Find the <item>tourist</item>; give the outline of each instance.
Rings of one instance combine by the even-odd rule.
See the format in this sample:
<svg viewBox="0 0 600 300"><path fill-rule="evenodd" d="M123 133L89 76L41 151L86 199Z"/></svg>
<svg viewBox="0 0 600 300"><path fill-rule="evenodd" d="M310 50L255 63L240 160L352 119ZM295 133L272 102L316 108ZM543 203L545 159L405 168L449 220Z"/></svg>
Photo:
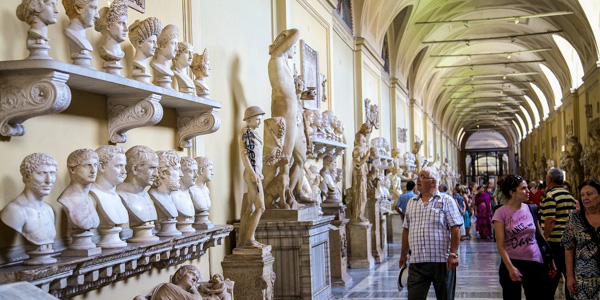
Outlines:
<svg viewBox="0 0 600 300"><path fill-rule="evenodd" d="M483 185L478 187L478 189L474 199L475 206L477 219L477 229L479 233L481 239L491 239L492 235L491 226L491 209L490 198L489 194L485 190L485 186Z"/></svg>

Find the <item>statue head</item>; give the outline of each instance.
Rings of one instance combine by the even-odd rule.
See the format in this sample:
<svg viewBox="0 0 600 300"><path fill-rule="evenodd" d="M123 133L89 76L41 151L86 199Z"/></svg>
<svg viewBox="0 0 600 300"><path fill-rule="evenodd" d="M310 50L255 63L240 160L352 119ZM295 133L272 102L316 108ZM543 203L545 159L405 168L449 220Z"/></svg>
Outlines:
<svg viewBox="0 0 600 300"><path fill-rule="evenodd" d="M98 161L98 154L93 150L84 148L82 149L78 149L74 151L68 156L67 161L67 165L70 176L72 181L83 184L90 184L95 182L97 173Z"/></svg>
<svg viewBox="0 0 600 300"><path fill-rule="evenodd" d="M211 160L205 157L196 157L195 160L197 162L198 168L198 179L196 179L200 182L205 183L212 180L212 176L214 175L213 168L213 164Z"/></svg>
<svg viewBox="0 0 600 300"><path fill-rule="evenodd" d="M158 159L159 166L158 167L158 180L153 181L153 187L158 187L162 185L165 185L169 191L175 191L179 189L179 181L183 175L181 171L180 158L176 152L172 150L161 150L156 152Z"/></svg>
<svg viewBox="0 0 600 300"><path fill-rule="evenodd" d="M331 172L335 170L337 168L336 161L336 157L332 155L328 154L323 157L323 167L327 170Z"/></svg>
<svg viewBox="0 0 600 300"><path fill-rule="evenodd" d="M294 28L285 30L277 36L272 45L269 46L269 55L276 56L283 55L281 54L286 54L287 58L292 58L295 53L295 45L299 37L299 30Z"/></svg>
<svg viewBox="0 0 600 300"><path fill-rule="evenodd" d="M199 271L195 266L191 265L184 265L179 268L172 277L171 282L187 291L190 291L197 286L200 281L202 281L201 275Z"/></svg>
<svg viewBox="0 0 600 300"><path fill-rule="evenodd" d="M98 0L62 0L63 6L65 7L65 11L70 20L78 19L81 24L84 28L88 28L93 26L95 21L99 19L98 8Z"/></svg>
<svg viewBox="0 0 600 300"><path fill-rule="evenodd" d="M129 26L129 38L134 47L143 53L145 57L149 57L154 56L155 52L157 48L157 36L161 33L162 29L162 25L160 20L154 17L150 17L141 21L137 20Z"/></svg>
<svg viewBox="0 0 600 300"><path fill-rule="evenodd" d="M260 107L256 106L251 106L246 109L243 120L247 122L247 127L254 129L259 128L262 117L265 113Z"/></svg>
<svg viewBox="0 0 600 300"><path fill-rule="evenodd" d="M200 55L196 53L193 56L192 62L190 68L195 76L198 78L204 78L210 75L210 64L208 50L205 48L202 54Z"/></svg>
<svg viewBox="0 0 600 300"><path fill-rule="evenodd" d="M57 161L46 153L33 153L24 158L20 166L20 172L22 176L22 179L25 184L25 190L33 192L37 197L44 197L49 195L56 179L56 173L58 165Z"/></svg>
<svg viewBox="0 0 600 300"><path fill-rule="evenodd" d="M172 69L183 69L191 65L193 58L193 47L190 43L184 42L179 42L177 45L177 49L175 57L172 62L173 64Z"/></svg>
<svg viewBox="0 0 600 300"><path fill-rule="evenodd" d="M223 276L223 275L217 273L212 276L212 277L209 281L210 283L215 284L221 283L226 279Z"/></svg>
<svg viewBox="0 0 600 300"><path fill-rule="evenodd" d="M179 37L179 29L174 25L170 24L165 26L158 37L157 41L158 49L158 53L156 54L161 54L168 59L174 59L177 51L177 46L178 42L177 41Z"/></svg>
<svg viewBox="0 0 600 300"><path fill-rule="evenodd" d="M18 19L25 22L30 25L38 20L46 25L55 24L57 21L58 13L59 13L58 9L57 0L22 0L22 2L17 8L16 12Z"/></svg>
<svg viewBox="0 0 600 300"><path fill-rule="evenodd" d="M114 0L110 6L101 8L99 12L99 19L95 21L94 28L95 30L102 33L106 32L107 36L120 43L126 40L128 29L127 25L128 9L128 0Z"/></svg>
<svg viewBox="0 0 600 300"><path fill-rule="evenodd" d="M185 157L181 157L181 168L183 175L181 182L181 187L188 188L194 185L198 177L198 165L196 161L192 158L183 156Z"/></svg>
<svg viewBox="0 0 600 300"><path fill-rule="evenodd" d="M123 182L127 173L125 167L127 162L125 154L125 150L123 148L111 145L104 145L95 150L98 155L99 160L98 169L98 176L109 182L113 187Z"/></svg>
<svg viewBox="0 0 600 300"><path fill-rule="evenodd" d="M139 185L145 186L150 186L156 180L158 169L158 157L152 149L146 146L140 145L130 148L125 152L127 161L126 168L128 179L130 176L136 180Z"/></svg>

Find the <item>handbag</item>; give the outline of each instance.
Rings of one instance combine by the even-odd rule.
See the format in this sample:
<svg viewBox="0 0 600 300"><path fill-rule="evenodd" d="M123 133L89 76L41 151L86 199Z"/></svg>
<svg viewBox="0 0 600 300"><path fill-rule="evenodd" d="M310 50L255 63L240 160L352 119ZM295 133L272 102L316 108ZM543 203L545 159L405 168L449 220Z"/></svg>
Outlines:
<svg viewBox="0 0 600 300"><path fill-rule="evenodd" d="M539 230L537 224L538 220L537 216L537 212L538 206L534 204L528 204L529 209L534 221L536 229L535 235L537 243L541 253L542 257L544 263L549 264L553 261L554 258L552 250L550 246L544 237Z"/></svg>

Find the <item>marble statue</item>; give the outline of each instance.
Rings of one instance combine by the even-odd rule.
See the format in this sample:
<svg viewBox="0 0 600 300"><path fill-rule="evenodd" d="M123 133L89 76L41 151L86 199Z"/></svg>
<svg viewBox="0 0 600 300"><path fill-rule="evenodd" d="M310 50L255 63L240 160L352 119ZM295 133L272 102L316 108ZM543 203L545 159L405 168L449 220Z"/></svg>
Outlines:
<svg viewBox="0 0 600 300"><path fill-rule="evenodd" d="M184 265L177 270L171 278L171 283L161 283L154 288L150 295L144 297L140 296L135 297L134 300L170 300L174 299L189 300L233 300L233 288L235 283L219 274L215 274L208 282L203 282L199 271L194 265Z"/></svg>
<svg viewBox="0 0 600 300"><path fill-rule="evenodd" d="M162 29L161 21L154 17L150 17L141 21L137 20L129 26L129 38L136 51L132 63L132 77L136 80L143 82L150 83L151 74L148 71L148 62L149 58L154 56L157 49L157 36L161 33Z"/></svg>
<svg viewBox="0 0 600 300"><path fill-rule="evenodd" d="M194 82L188 74L187 68L191 65L193 58L193 47L190 43L184 42L179 42L177 46L177 51L175 57L172 61L172 68L177 84L179 91L188 94L194 94Z"/></svg>
<svg viewBox="0 0 600 300"><path fill-rule="evenodd" d="M175 58L178 47L179 30L175 25L169 24L163 28L157 39L157 44L158 48L155 53L154 57L150 64L154 72L155 84L164 88L172 89L171 85L172 81L171 77L173 77L174 73L171 69L170 63L173 58Z"/></svg>
<svg viewBox="0 0 600 300"><path fill-rule="evenodd" d="M543 155L541 155L538 167L538 172L537 176L539 180L545 180L547 172L548 171L546 157Z"/></svg>
<svg viewBox="0 0 600 300"><path fill-rule="evenodd" d="M247 124L241 131L238 137L238 144L244 169L243 178L248 188L248 192L244 194L241 212L239 246L241 248L261 248L265 246L257 242L254 237L257 226L265 209L265 205L262 178L263 180L262 169L263 163L262 159L263 141L257 130L260 125L262 117L265 113L259 106L251 106L246 109L244 116L244 120Z"/></svg>
<svg viewBox="0 0 600 300"><path fill-rule="evenodd" d="M387 176L390 182L390 188L389 186L390 195L393 200L397 200L403 192L402 187L402 176L404 171L401 167L401 153L399 148L393 148L391 153L393 160L393 166L390 170Z"/></svg>
<svg viewBox="0 0 600 300"><path fill-rule="evenodd" d="M323 179L321 183L321 190L325 198L324 202L333 203L342 203L342 197L341 192L336 183L337 171L336 157L328 154L323 157L323 167L320 171L320 174Z"/></svg>
<svg viewBox="0 0 600 300"><path fill-rule="evenodd" d="M94 25L94 29L102 35L100 42L100 47L98 48L99 56L104 60L103 69L108 73L121 76L120 71L123 67L118 63L126 55L121 48L121 43L126 41L128 29L127 24L128 12L128 0L114 0L110 6L101 8L99 12L99 16Z"/></svg>
<svg viewBox="0 0 600 300"><path fill-rule="evenodd" d="M212 176L214 175L213 168L213 164L211 160L205 157L196 157L195 160L197 162L198 172L197 180L195 181L195 185L190 188L190 192L196 215L194 225L195 229L206 229L214 227L213 223L208 218L211 205L210 192L207 183L212 180Z"/></svg>
<svg viewBox="0 0 600 300"><path fill-rule="evenodd" d="M56 173L58 165L57 161L49 155L42 153L34 153L25 157L21 163L20 168L20 172L25 186L23 191L6 205L0 213L0 219L8 226L12 228L23 236L28 243L26 246L26 252L30 258L24 261L24 265L38 265L55 263L57 260L51 256L54 252L53 245L56 234L55 223L55 216L52 207L44 202L46 197L50 194L56 179Z"/></svg>
<svg viewBox="0 0 600 300"><path fill-rule="evenodd" d="M177 229L183 233L195 232L196 230L192 226L194 219L195 212L194 203L192 199L192 191L198 177L198 164L193 158L187 157L181 157L181 169L183 176L180 181L179 189L171 192L171 198L178 212L177 223Z"/></svg>
<svg viewBox="0 0 600 300"><path fill-rule="evenodd" d="M320 184L321 186L322 178L320 172L317 166L312 165L312 166L305 165L305 176L303 180L302 192L300 196L300 200L305 203L314 203L319 206L322 201Z"/></svg>
<svg viewBox="0 0 600 300"><path fill-rule="evenodd" d="M306 127L307 135L311 137L315 136L317 132L318 127L316 121L316 114L319 114L319 112L315 110L305 109L303 113Z"/></svg>
<svg viewBox="0 0 600 300"><path fill-rule="evenodd" d="M133 231L133 237L127 242L151 242L160 240L152 232L155 226L155 222L158 218L157 213L152 200L146 191L146 187L151 186L157 177L158 169L158 158L155 152L149 147L140 145L130 148L125 152L127 161L126 167L127 175L124 182L118 185L116 190L127 210L129 215L130 227Z"/></svg>
<svg viewBox="0 0 600 300"><path fill-rule="evenodd" d="M124 181L127 173L125 168L126 164L125 150L120 147L109 145L99 147L96 151L99 159L98 166L98 171L96 181L91 185L89 195L96 201L96 207L100 221L99 231L101 236L101 241L97 244L102 248L119 248L124 247L128 244L119 238L119 234L122 230L122 225L129 222L128 212L116 191L116 186Z"/></svg>
<svg viewBox="0 0 600 300"><path fill-rule="evenodd" d="M316 128L316 133L315 133L318 138L322 138L324 139L326 138L326 134L323 127L323 120L321 111L315 110L313 114L314 120L313 118L313 123Z"/></svg>
<svg viewBox="0 0 600 300"><path fill-rule="evenodd" d="M94 205L93 201L89 196L89 191L92 184L96 179L98 163L98 155L95 151L85 148L73 151L67 158L67 165L71 181L58 198L57 201L62 204L67 216L69 230L72 241L68 249L73 251L64 251L62 256L87 256L99 254L100 250L92 240L93 233L91 231L99 226L100 222L99 217Z"/></svg>
<svg viewBox="0 0 600 300"><path fill-rule="evenodd" d="M265 120L265 145L263 153L263 177L272 179L267 185L266 180L263 183L266 208L297 208L297 203L290 188L289 169L289 158L283 155L283 144L285 139L286 129L286 125L285 120L281 117L273 117Z"/></svg>
<svg viewBox="0 0 600 300"><path fill-rule="evenodd" d="M344 131L344 127L342 122L340 119L336 119L334 124L332 124L334 128L334 132L338 142L345 143Z"/></svg>
<svg viewBox="0 0 600 300"><path fill-rule="evenodd" d="M70 20L69 25L63 30L70 50L70 54L73 64L92 69L90 52L92 52L93 48L91 44L87 39L86 34L86 29L93 26L95 21L99 19L98 8L98 0L62 0L65 11Z"/></svg>
<svg viewBox="0 0 600 300"><path fill-rule="evenodd" d="M177 209L171 197L171 193L178 190L180 180L183 175L181 171L180 158L178 154L172 150L160 150L156 152L158 159L158 178L153 183L148 192L155 205L158 215L158 219L161 226L160 231L155 235L169 237L182 235L176 228L178 213Z"/></svg>
<svg viewBox="0 0 600 300"><path fill-rule="evenodd" d="M22 0L22 3L17 7L16 12L18 19L30 25L27 35L26 45L30 53L29 57L26 59L53 59L47 54L50 47L48 44L48 26L57 23L59 10L58 9L57 0Z"/></svg>
<svg viewBox="0 0 600 300"><path fill-rule="evenodd" d="M578 187L580 183L582 183L584 179L583 168L580 162L582 151L583 153L583 148L582 144L578 140L578 136L572 136L568 139L568 143L571 147L570 153L572 157L572 161L571 168L572 177L570 181L573 187ZM577 194L577 191L574 191L574 194Z"/></svg>
<svg viewBox="0 0 600 300"><path fill-rule="evenodd" d="M202 55L196 54L193 55L193 59L190 67L195 77L194 83L196 88L196 95L202 97L207 97L210 93L210 89L204 80L210 75L210 64L208 50L204 48Z"/></svg>
<svg viewBox="0 0 600 300"><path fill-rule="evenodd" d="M334 122L334 124L336 119L332 110L327 110L322 113L322 124L323 130L325 134L325 138L329 140L336 140L336 138L334 130L332 126L332 122Z"/></svg>

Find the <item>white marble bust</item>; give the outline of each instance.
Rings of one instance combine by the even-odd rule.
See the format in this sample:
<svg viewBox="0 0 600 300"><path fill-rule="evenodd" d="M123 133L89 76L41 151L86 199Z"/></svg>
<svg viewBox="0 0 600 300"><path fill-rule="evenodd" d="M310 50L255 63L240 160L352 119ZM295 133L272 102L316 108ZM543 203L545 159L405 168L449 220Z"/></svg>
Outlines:
<svg viewBox="0 0 600 300"><path fill-rule="evenodd" d="M161 33L162 29L161 21L154 17L150 17L141 21L137 20L129 26L129 37L130 41L136 50L132 63L132 77L139 81L150 83L150 79L151 75L148 71L148 62L149 58L154 56L157 48L157 36Z"/></svg>
<svg viewBox="0 0 600 300"><path fill-rule="evenodd" d="M181 169L183 176L181 179L178 190L172 192L171 195L172 200L174 203L180 216L193 217L195 213L194 206L191 196L190 192L190 188L194 186L198 177L198 167L197 162L193 159L189 157L181 157Z"/></svg>
<svg viewBox="0 0 600 300"><path fill-rule="evenodd" d="M62 0L66 13L70 20L69 25L64 29L71 55L74 64L90 68L91 57L89 53L94 49L86 36L86 29L93 26L95 21L99 18L98 9L98 0Z"/></svg>
<svg viewBox="0 0 600 300"><path fill-rule="evenodd" d="M190 193L196 213L196 219L194 225L195 228L200 229L212 228L212 222L208 219L209 213L208 211L212 205L210 197L210 192L207 183L212 180L212 176L214 175L213 168L213 164L211 160L205 157L195 157L198 167L198 176L194 186L189 189Z"/></svg>
<svg viewBox="0 0 600 300"><path fill-rule="evenodd" d="M172 61L172 69L177 82L178 87L178 91L189 94L194 94L194 82L188 74L187 68L191 65L193 57L193 46L186 42L179 42L177 47L177 51L175 57Z"/></svg>
<svg viewBox="0 0 600 300"><path fill-rule="evenodd" d="M119 196L116 192L116 186L124 181L127 173L125 168L126 164L126 158L124 149L116 146L106 145L98 148L96 152L99 158L97 181L90 187L90 195L96 200L101 226L109 228L129 222L128 213Z"/></svg>
<svg viewBox="0 0 600 300"><path fill-rule="evenodd" d="M28 59L52 59L48 54L49 46L47 45L48 39L48 25L57 23L59 10L58 9L57 0L22 0L22 3L17 7L16 12L18 19L30 25L30 27L27 33L27 47L30 52Z"/></svg>
<svg viewBox="0 0 600 300"><path fill-rule="evenodd" d="M154 181L152 187L147 191L155 205L161 226L161 231L156 235L163 236L170 236L181 235L181 233L175 229L178 213L177 208L172 200L171 193L179 189L179 181L183 175L181 171L180 158L174 150L161 150L156 152L159 164L158 169L158 178Z"/></svg>
<svg viewBox="0 0 600 300"><path fill-rule="evenodd" d="M210 63L209 59L208 50L204 49L203 55L194 54L193 61L192 59L191 69L195 77L194 84L195 82L196 92L197 96L204 97L208 96L210 94L210 90L205 82L205 78L210 75Z"/></svg>
<svg viewBox="0 0 600 300"><path fill-rule="evenodd" d="M165 26L158 37L157 42L158 48L153 59L150 64L154 72L155 80L155 84L165 88L171 89L171 77L175 75L171 68L171 60L175 57L177 50L179 31L175 25L170 24Z"/></svg>
<svg viewBox="0 0 600 300"><path fill-rule="evenodd" d="M342 201L341 193L337 185L336 186L337 170L336 157L328 154L324 156L323 161L323 167L320 171L320 175L322 176L323 180L321 183L321 189L322 193L326 195L326 202L338 203Z"/></svg>
<svg viewBox="0 0 600 300"><path fill-rule="evenodd" d="M128 28L127 25L127 18L128 0L114 0L110 6L101 8L99 12L99 18L94 25L95 30L101 33L102 37L100 42L100 46L98 50L100 56L105 62L103 68L109 73L117 75L120 75L119 71L123 68L118 62L123 58L125 54L121 47L121 43L125 41L127 37Z"/></svg>

